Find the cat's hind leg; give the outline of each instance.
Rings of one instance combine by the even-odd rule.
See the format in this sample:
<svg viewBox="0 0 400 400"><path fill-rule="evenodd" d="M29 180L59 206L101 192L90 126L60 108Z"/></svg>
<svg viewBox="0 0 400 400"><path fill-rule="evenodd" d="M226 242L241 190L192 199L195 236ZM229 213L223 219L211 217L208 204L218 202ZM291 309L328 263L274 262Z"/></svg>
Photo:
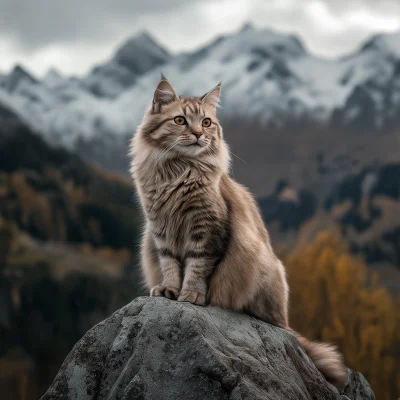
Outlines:
<svg viewBox="0 0 400 400"><path fill-rule="evenodd" d="M141 250L141 269L144 282L148 289L151 289L162 282L162 278L157 251L155 244L150 232L146 230L143 235L142 239Z"/></svg>
<svg viewBox="0 0 400 400"><path fill-rule="evenodd" d="M288 327L288 298L289 291L284 268L280 260L273 256L266 258L269 261L263 266L258 287L253 297L246 307L246 311L260 319L271 324L287 329Z"/></svg>

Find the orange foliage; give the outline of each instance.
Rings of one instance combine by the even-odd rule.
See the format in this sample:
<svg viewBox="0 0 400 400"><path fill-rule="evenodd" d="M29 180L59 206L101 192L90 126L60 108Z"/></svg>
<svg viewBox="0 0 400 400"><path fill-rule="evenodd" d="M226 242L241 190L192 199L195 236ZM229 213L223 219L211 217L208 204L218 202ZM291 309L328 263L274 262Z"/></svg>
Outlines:
<svg viewBox="0 0 400 400"><path fill-rule="evenodd" d="M326 233L321 233L313 243L287 257L286 262L291 293L290 317L292 327L311 339L337 343L344 357L347 365L365 375L375 392L377 399L390 400L400 396L400 318L398 305L386 289L376 283L376 278L367 268L363 262L349 253L347 248L338 238Z"/></svg>
<svg viewBox="0 0 400 400"><path fill-rule="evenodd" d="M118 263L127 265L132 262L132 258L133 256L132 252L128 249L123 248L121 249L114 249L110 247L102 247L96 248L88 243L84 243L79 246L79 250L84 254L94 256L105 261Z"/></svg>
<svg viewBox="0 0 400 400"><path fill-rule="evenodd" d="M19 202L21 209L21 215L25 224L29 224L29 219L35 219L40 220L41 224L52 230L53 226L51 218L51 212L48 200L44 195L37 192L26 182L24 175L17 173L11 174L10 184L16 195L19 200Z"/></svg>

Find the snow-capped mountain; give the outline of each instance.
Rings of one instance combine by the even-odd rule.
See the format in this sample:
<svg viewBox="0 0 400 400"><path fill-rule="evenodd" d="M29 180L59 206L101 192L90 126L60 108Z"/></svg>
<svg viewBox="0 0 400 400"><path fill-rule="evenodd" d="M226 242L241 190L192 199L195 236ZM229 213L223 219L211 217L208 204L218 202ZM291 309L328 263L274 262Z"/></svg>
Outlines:
<svg viewBox="0 0 400 400"><path fill-rule="evenodd" d="M37 79L21 66L17 66L9 75L0 76L0 101L13 110L33 127L44 134L50 141L60 143L71 148L77 148L84 154L110 167L116 163L112 155L106 163L103 159L105 153L121 154L122 148L141 120L162 71L180 94L201 95L219 82L223 81L221 116L231 135L234 150L240 148L250 157L261 148L267 154L271 145L265 135L257 134L250 141L229 127L243 125L257 131L292 131L290 135L278 135L274 143L278 147L290 138L290 149L301 131L303 141L318 140L322 132L354 132L368 134L393 130L400 121L400 33L374 37L355 53L344 58L333 60L322 59L309 53L297 37L247 25L232 35L219 37L211 43L193 52L172 56L145 33L129 40L104 64L97 66L85 77L64 78L53 70L42 80ZM339 141L339 136L326 135L323 142L311 151L315 159L315 151L324 152L325 143ZM314 130L318 127L319 133L316 138L309 135L310 127ZM257 136L258 149L253 150Z"/></svg>
<svg viewBox="0 0 400 400"><path fill-rule="evenodd" d="M396 35L387 35L374 38L355 54L344 59L334 60L321 59L309 54L295 36L289 36L266 30L258 30L248 25L237 34L219 38L209 45L193 53L179 56L163 67L163 72L174 85L180 93L200 94L220 81L223 80L223 116L252 120L281 127L289 121L305 118L329 124L333 120L347 126L358 126L366 110L370 124L364 124L364 129L373 130L378 129L395 116L400 107L399 95L400 77L400 33ZM141 106L135 108L134 121L138 121L159 77L159 70L145 75L136 86L122 94L118 100L118 109L132 109L131 105L137 103Z"/></svg>
<svg viewBox="0 0 400 400"><path fill-rule="evenodd" d="M81 81L84 87L100 97L115 97L122 93L126 88L134 85L138 78L157 66L162 65L169 61L171 57L167 51L159 46L148 34L143 33L138 36L129 40L121 47L117 51L110 61L93 69L88 76Z"/></svg>

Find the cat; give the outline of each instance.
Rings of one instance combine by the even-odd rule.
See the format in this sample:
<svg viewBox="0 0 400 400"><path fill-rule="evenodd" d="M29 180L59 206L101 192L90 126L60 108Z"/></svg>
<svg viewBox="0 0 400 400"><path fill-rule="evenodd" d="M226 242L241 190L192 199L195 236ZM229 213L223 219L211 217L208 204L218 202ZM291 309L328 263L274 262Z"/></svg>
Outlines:
<svg viewBox="0 0 400 400"><path fill-rule="evenodd" d="M248 190L229 176L230 155L216 111L220 101L221 83L201 97L180 97L163 75L154 93L153 100L131 142L131 172L145 216L146 222L141 249L142 271L151 296L161 296L202 306L208 305L246 312L262 320L292 332L326 379L338 387L343 387L347 379L346 369L341 356L333 345L309 341L291 329L288 322L288 287L284 266L275 254L255 200Z"/></svg>

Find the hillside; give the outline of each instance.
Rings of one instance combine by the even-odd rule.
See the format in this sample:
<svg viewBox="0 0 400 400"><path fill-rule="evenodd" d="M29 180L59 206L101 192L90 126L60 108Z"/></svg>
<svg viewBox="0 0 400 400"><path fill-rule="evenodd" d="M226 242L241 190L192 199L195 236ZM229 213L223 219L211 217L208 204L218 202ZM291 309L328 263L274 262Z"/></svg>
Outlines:
<svg viewBox="0 0 400 400"><path fill-rule="evenodd" d="M0 390L7 399L37 399L50 382L70 348L86 330L141 293L136 267L140 215L135 205L131 183L92 167L78 157L65 149L52 147L20 121L18 117L6 107L0 106L0 335Z"/></svg>
<svg viewBox="0 0 400 400"><path fill-rule="evenodd" d="M87 164L74 154L62 148L49 146L41 137L34 133L3 107L0 111L0 183L1 191L0 214L4 219L16 222L19 228L38 239L78 243L88 243L96 247L107 245L115 249L132 247L138 235L138 210L135 206L131 181L106 173Z"/></svg>
<svg viewBox="0 0 400 400"><path fill-rule="evenodd" d="M317 193L311 190L302 189L298 190L286 181L280 181L271 195L259 199L259 204L264 218L276 246L284 251L290 251L291 247L297 244L310 242L320 231L328 229L337 233L349 244L350 249L353 253L361 255L368 265L383 273L383 279L388 287L393 287L398 293L400 286L400 163L389 163L381 165L369 166L362 169L359 173L349 174L337 183L328 188L324 201L319 200ZM321 175L329 174L329 170L321 166ZM396 268L398 273L387 271L389 266Z"/></svg>

